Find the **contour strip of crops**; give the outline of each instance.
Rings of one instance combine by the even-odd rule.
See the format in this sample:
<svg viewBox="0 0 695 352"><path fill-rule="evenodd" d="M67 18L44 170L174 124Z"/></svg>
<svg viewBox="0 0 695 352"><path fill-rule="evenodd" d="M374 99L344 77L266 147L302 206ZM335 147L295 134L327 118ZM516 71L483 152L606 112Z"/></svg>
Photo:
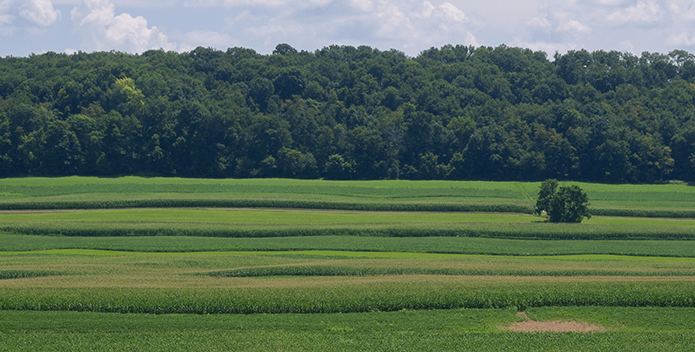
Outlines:
<svg viewBox="0 0 695 352"><path fill-rule="evenodd" d="M207 288L203 290L184 289L76 288L0 288L0 310L43 310L162 314L245 314L268 313L338 313L380 311L393 311L405 309L507 308L513 307L522 310L532 307L557 306L672 307L695 307L695 294L692 289L693 281L671 282L652 281L638 282L550 282L536 281L531 284L471 286L463 286L459 284L391 283L306 288L288 287L259 289L223 289Z"/></svg>

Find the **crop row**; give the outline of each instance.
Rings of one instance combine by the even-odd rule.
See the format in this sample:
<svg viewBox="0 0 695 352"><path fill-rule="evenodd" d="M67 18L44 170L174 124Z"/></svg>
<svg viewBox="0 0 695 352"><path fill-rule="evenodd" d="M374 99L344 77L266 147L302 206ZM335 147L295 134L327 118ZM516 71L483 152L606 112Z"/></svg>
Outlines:
<svg viewBox="0 0 695 352"><path fill-rule="evenodd" d="M61 273L53 271L33 270L0 270L0 280L7 279L27 278L38 277L50 276L57 275L61 275Z"/></svg>
<svg viewBox="0 0 695 352"><path fill-rule="evenodd" d="M460 310L377 312L350 314L218 315L178 315L110 314L83 312L48 312L4 311L0 317L0 351L131 351L135 350L188 351L352 351L523 351L689 351L695 343L695 333L692 328L694 312L689 308L623 308L590 307L578 309L552 308L567 320L577 320L598 323L607 328L606 332L589 334L575 333L541 333L531 334L500 330L498 327L511 325L518 318L513 310ZM546 313L547 308L529 310L529 316ZM607 318L596 319L595 312Z"/></svg>
<svg viewBox="0 0 695 352"><path fill-rule="evenodd" d="M532 334L506 331L490 332L474 332L449 329L441 331L419 331L412 329L391 332L375 331L353 331L340 327L328 328L322 331L312 331L273 329L250 331L232 327L216 331L200 330L117 332L106 331L89 333L65 331L0 332L1 351L182 351L296 351L474 351L481 352L514 351L518 352L559 351L587 352L600 351L612 352L627 351L690 351L695 343L695 334L692 330L672 331L653 330L638 332L612 332L585 334L579 333L536 333Z"/></svg>
<svg viewBox="0 0 695 352"><path fill-rule="evenodd" d="M138 252L165 252L240 251L251 254L255 251L268 251L264 254L275 253L279 255L297 255L298 251L335 251L328 256L342 256L347 255L364 256L369 252L408 252L410 257L414 253L446 253L526 256L531 255L611 254L623 255L682 257L695 257L695 248L690 241L646 241L636 240L624 241L544 240L529 241L525 240L461 237L417 237L405 238L383 237L331 236L255 238L234 238L175 236L164 238L152 236L140 237L73 237L0 234L0 250L5 251L2 255L10 255L15 251L24 251L81 249Z"/></svg>
<svg viewBox="0 0 695 352"><path fill-rule="evenodd" d="M310 331L319 332L331 331L341 333L353 331L362 334L373 332L393 332L401 335L405 331L416 331L420 334L435 331L458 331L500 333L499 326L507 326L519 320L515 310L508 309L456 309L452 310L403 310L392 312L377 312L342 314L326 314L194 315L111 314L107 313L77 312L5 311L0 316L0 331L31 332L50 332L55 333L69 331L85 333L96 332L191 331L259 331L263 333L276 330L302 332ZM643 307L542 307L529 309L525 312L533 321L587 321L603 326L612 331L630 331L643 333L649 330L670 331L687 331L695 333L692 328L695 324L695 308Z"/></svg>
<svg viewBox="0 0 695 352"><path fill-rule="evenodd" d="M226 184L178 183L174 181L164 184L122 182L108 185L104 184L46 185L8 185L4 186L4 192L13 198L55 196L83 194L121 193L134 194L225 194L229 195L260 194L322 195L344 197L393 198L463 197L488 198L525 199L523 194L518 190L495 188L487 189L464 187L420 187L412 183L407 186L365 187L363 183L357 182L346 185L342 185L331 182L307 181L302 184L269 184L263 180L256 180L258 184Z"/></svg>
<svg viewBox="0 0 695 352"><path fill-rule="evenodd" d="M679 218L677 219L695 218L695 210L691 209L660 209L638 208L600 208L590 207L590 211L592 215L605 216L637 217L664 218Z"/></svg>
<svg viewBox="0 0 695 352"><path fill-rule="evenodd" d="M504 269L450 268L414 268L392 267L359 267L316 265L256 267L210 272L203 274L216 277L261 277L284 276L366 276L389 275L411 275L415 274L430 275L455 275L510 276L691 276L695 275L694 271L671 270L667 271L637 271L570 269L558 270L547 270L525 269L518 270Z"/></svg>
<svg viewBox="0 0 695 352"><path fill-rule="evenodd" d="M170 288L153 289L135 288L0 288L0 310L84 311L103 312L164 314L243 314L266 313L324 313L384 311L395 311L405 309L506 308L516 308L522 310L532 307L557 306L672 307L695 307L695 297L691 281L675 282L646 281L642 282L617 281L609 282L562 282L536 281L532 284L510 285L464 286L459 284L406 283L386 283L366 285L353 284L344 286L255 288L222 289L208 288L203 290Z"/></svg>
<svg viewBox="0 0 695 352"><path fill-rule="evenodd" d="M23 200L19 202L0 202L0 210L68 209L106 209L139 208L173 208L196 207L245 208L284 208L307 209L353 210L368 211L429 211L452 212L490 212L523 213L529 214L533 212L533 205L523 203L517 204L505 202L493 203L470 203L466 202L456 203L402 203L329 201L254 199L195 198L162 198L154 197L149 199L116 199L47 201L41 200Z"/></svg>
<svg viewBox="0 0 695 352"><path fill-rule="evenodd" d="M402 212L409 211L432 212L483 212L532 214L534 209L532 203L508 202L501 200L494 202L476 202L470 199L465 201L448 203L444 202L395 202L391 203L379 202L322 201L280 199L235 199L213 198L160 198L154 197L150 199L111 199L89 200L23 200L19 202L0 202L0 210L45 210L68 209L114 209L137 208L194 208L198 207L227 208L274 208L363 211L397 211ZM661 208L639 207L635 208L597 207L590 207L591 215L606 216L643 217L662 218L695 218L695 210L690 208Z"/></svg>
<svg viewBox="0 0 695 352"><path fill-rule="evenodd" d="M186 236L243 238L264 237L338 236L393 237L480 237L489 238L551 240L695 240L695 234L689 226L664 226L612 225L594 224L590 225L574 224L530 223L451 223L447 224L415 223L404 225L376 224L356 225L347 224L287 225L247 225L208 223L154 223L55 221L18 221L0 223L0 231L30 235L49 235L95 237L140 236Z"/></svg>

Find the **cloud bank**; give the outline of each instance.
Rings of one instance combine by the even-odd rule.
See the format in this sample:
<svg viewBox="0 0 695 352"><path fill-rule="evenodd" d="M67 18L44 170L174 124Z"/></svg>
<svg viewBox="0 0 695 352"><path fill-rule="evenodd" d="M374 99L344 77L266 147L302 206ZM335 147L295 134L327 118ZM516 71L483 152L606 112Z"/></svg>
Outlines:
<svg viewBox="0 0 695 352"><path fill-rule="evenodd" d="M482 2L458 0L86 0L0 0L0 56L18 51L26 53L38 51L41 46L61 46L69 52L79 49L84 51L113 50L136 53L151 49L189 51L198 46L211 47L223 50L231 46L248 47L262 53L270 53L278 43L288 43L298 49L313 50L329 45L366 45L384 50L396 49L413 56L426 49L451 44L497 46L503 44L546 51L550 54L576 49L666 52L676 49L695 51L695 0L530 0L521 2L510 0L489 0Z"/></svg>
<svg viewBox="0 0 695 352"><path fill-rule="evenodd" d="M85 51L105 51L114 50L135 53L140 53L152 49L174 50L177 44L168 42L167 36L155 27L149 27L146 19L140 16L134 17L127 13L115 15L115 6L108 0L85 0L83 5L74 7L70 15L82 39L81 49Z"/></svg>

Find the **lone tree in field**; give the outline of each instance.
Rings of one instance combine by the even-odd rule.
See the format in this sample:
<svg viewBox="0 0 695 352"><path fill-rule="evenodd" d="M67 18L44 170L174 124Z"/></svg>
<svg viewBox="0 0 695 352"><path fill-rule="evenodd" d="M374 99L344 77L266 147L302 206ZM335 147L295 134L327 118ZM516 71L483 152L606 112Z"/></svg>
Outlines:
<svg viewBox="0 0 695 352"><path fill-rule="evenodd" d="M590 218L591 216L588 210L588 198L585 192L579 187L575 185L567 187L558 187L558 181L554 179L548 179L541 184L539 196L535 208L535 214L540 215L545 211L548 214L550 222L581 223L584 217Z"/></svg>

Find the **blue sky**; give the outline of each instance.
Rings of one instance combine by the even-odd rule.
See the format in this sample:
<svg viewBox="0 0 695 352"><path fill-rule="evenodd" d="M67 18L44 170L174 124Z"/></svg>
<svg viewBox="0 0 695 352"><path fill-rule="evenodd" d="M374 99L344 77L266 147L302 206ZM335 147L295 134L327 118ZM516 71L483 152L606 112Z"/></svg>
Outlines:
<svg viewBox="0 0 695 352"><path fill-rule="evenodd" d="M298 49L313 51L332 44L360 46L366 45L383 50L396 49L412 56L428 48L452 44L497 46L501 44L547 51L550 57L557 51L563 53L569 50L617 50L639 54L644 51L665 53L677 49L695 52L695 0L654 0L650 1L612 0L567 1L539 0L522 1L496 0L479 1L395 0L150 0L0 0L0 56L24 56L46 52L105 51L113 50L132 53L161 48L180 52L189 51L198 46L211 47L222 50L235 46L250 48L264 54L270 53L278 43L287 43Z"/></svg>

